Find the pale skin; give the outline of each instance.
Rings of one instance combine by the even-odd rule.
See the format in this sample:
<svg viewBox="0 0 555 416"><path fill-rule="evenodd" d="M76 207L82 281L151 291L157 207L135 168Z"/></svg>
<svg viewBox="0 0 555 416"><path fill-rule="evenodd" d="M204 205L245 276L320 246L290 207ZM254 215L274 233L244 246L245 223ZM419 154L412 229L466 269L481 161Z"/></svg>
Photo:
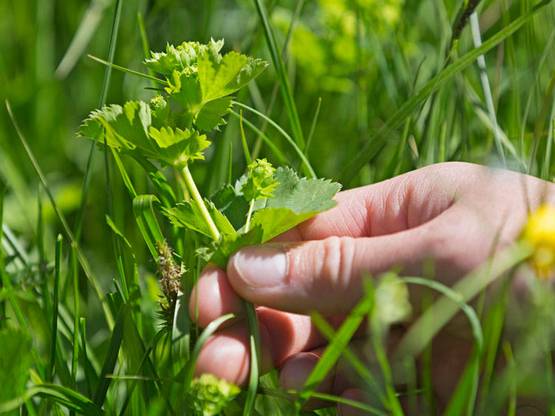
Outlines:
<svg viewBox="0 0 555 416"><path fill-rule="evenodd" d="M264 370L279 368L281 385L286 388L300 388L325 347L325 340L312 325L308 314L315 310L339 323L361 297L363 276L376 276L395 267L403 274L420 275L425 264L433 260L437 279L450 286L495 253L510 245L518 238L529 212L546 199L553 199L553 185L530 176L463 163L445 163L428 167L376 184L339 193L336 198L337 206L281 236L273 243L241 250L230 259L226 271L208 266L203 272L192 294L191 313L201 327L226 313L235 313L238 318L211 338L201 352L196 369L197 374L209 373L239 384L245 384L249 371L248 331L241 298L256 304L260 326ZM446 401L464 364L468 348L463 335L445 331L434 342L434 393L440 403ZM319 387L322 391L362 400L361 394L338 369ZM342 415L357 414L353 409L342 408Z"/></svg>

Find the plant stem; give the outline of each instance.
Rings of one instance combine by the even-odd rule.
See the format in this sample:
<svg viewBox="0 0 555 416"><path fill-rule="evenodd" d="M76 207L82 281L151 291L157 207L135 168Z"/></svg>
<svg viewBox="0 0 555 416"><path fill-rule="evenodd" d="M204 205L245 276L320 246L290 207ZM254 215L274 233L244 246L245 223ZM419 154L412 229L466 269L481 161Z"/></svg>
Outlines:
<svg viewBox="0 0 555 416"><path fill-rule="evenodd" d="M210 214L198 189L195 183L188 166L185 166L182 171L184 180L187 188L193 199L197 205L200 210L202 216L208 226L213 239L216 241L220 240L220 233Z"/></svg>
<svg viewBox="0 0 555 416"><path fill-rule="evenodd" d="M245 233L247 233L250 229L250 224L252 216L254 209L254 207L255 199L251 200L249 204L249 208L245 225Z"/></svg>
<svg viewBox="0 0 555 416"><path fill-rule="evenodd" d="M259 325L254 304L244 301L250 335L249 336L249 341L251 354L250 359L250 367L249 383L243 415L250 415L254 406L258 389L258 382L260 366L261 348ZM254 208L255 199L252 199L249 203L249 207L244 232L247 233L250 229L250 224Z"/></svg>

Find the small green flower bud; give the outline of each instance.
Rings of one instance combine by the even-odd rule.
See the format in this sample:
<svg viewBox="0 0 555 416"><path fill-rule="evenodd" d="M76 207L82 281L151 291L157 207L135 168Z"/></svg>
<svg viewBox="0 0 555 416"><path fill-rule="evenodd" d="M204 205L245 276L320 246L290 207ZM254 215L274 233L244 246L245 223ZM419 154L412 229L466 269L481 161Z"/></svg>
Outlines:
<svg viewBox="0 0 555 416"><path fill-rule="evenodd" d="M248 165L248 175L247 180L241 189L245 197L249 201L271 197L273 193L278 185L278 181L274 178L275 168L265 159L257 159L257 160Z"/></svg>

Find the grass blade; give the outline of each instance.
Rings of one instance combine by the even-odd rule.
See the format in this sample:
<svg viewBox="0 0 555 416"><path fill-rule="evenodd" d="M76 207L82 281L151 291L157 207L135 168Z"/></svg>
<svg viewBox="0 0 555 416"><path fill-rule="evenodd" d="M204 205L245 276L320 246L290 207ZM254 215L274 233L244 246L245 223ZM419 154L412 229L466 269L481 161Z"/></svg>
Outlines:
<svg viewBox="0 0 555 416"><path fill-rule="evenodd" d="M133 199L133 210L138 227L143 238L154 260L158 260L158 244L164 242L164 237L156 217L154 209L154 205L160 201L153 195L139 195Z"/></svg>
<svg viewBox="0 0 555 416"><path fill-rule="evenodd" d="M8 114L12 122L13 126L22 145L48 197L54 211L59 220L62 225L65 232L72 245L77 252L79 261L88 279L103 307L104 315L109 327L113 327L113 317L107 303L102 290L94 275L92 273L87 261L80 248L63 214L58 206L44 174L27 141L21 131L14 116L9 102L6 99L5 103Z"/></svg>
<svg viewBox="0 0 555 416"><path fill-rule="evenodd" d="M313 139L316 127L319 117L321 109L322 99L323 98L319 97L312 121L311 126L307 140L305 151L305 153L308 153L311 144Z"/></svg>
<svg viewBox="0 0 555 416"><path fill-rule="evenodd" d="M452 289L458 296L458 302L454 303L451 299L444 297L435 302L409 329L400 343L395 354L399 357L410 355L415 356L420 354L433 337L456 313L464 302L466 303L477 295L482 290L489 286L494 280L526 259L530 254L530 248L518 244L502 252L482 266L458 282Z"/></svg>
<svg viewBox="0 0 555 416"><path fill-rule="evenodd" d="M360 170L376 153L378 148L384 144L388 137L396 129L403 125L406 119L436 91L449 80L458 73L472 64L479 56L484 54L513 34L531 19L538 11L551 2L551 0L543 0L526 13L516 19L482 44L481 46L470 51L444 69L424 85L418 92L405 102L366 145L341 174L342 182L346 185L351 183Z"/></svg>
<svg viewBox="0 0 555 416"><path fill-rule="evenodd" d="M92 59L92 60L104 65L109 68L113 69L136 76L153 81L163 85L168 85L168 81L156 77L152 75L130 69L113 63L89 54L88 58Z"/></svg>
<svg viewBox="0 0 555 416"><path fill-rule="evenodd" d="M58 235L56 243L55 254L54 284L53 291L51 325L50 356L46 380L50 382L53 380L53 376L56 358L56 348L58 340L57 336L58 334L59 294L62 255L63 239L62 235Z"/></svg>
<svg viewBox="0 0 555 416"><path fill-rule="evenodd" d="M304 149L305 143L299 116L297 110L292 93L286 68L280 52L272 29L269 22L267 12L263 0L254 0L256 8L264 29L265 36L275 69L278 75L280 82L280 87L282 95L289 117L289 119L295 140L300 149Z"/></svg>
<svg viewBox="0 0 555 416"><path fill-rule="evenodd" d="M279 162L283 164L287 164L287 157L283 153L271 140L262 130L258 128L252 123L246 119L243 119L243 123L248 127L254 132L257 133L258 137L270 148L272 154L277 158ZM240 115L233 110L229 113L239 120ZM254 151L252 155L255 155Z"/></svg>
<svg viewBox="0 0 555 416"><path fill-rule="evenodd" d="M239 116L239 122L241 137L241 141L245 158L246 164L249 165L252 161L252 159L250 151L248 146L246 137L244 129L243 118L243 113L241 109Z"/></svg>
<svg viewBox="0 0 555 416"><path fill-rule="evenodd" d="M208 340L221 326L221 325L235 317L233 314L226 314L211 322L204 330L199 337L191 354L191 357L184 369L184 380L185 386L189 386L192 380L193 380L194 368L195 365L202 348Z"/></svg>
<svg viewBox="0 0 555 416"><path fill-rule="evenodd" d="M487 67L484 54L477 57L477 63L480 75L480 79L486 102L486 106L492 123L495 141L498 154L502 161L503 165L506 165L506 161L503 147L503 143L501 139L500 130L495 109L493 97L487 71ZM479 48L482 44L479 21L477 12L473 12L470 17L470 24L475 48Z"/></svg>
<svg viewBox="0 0 555 416"><path fill-rule="evenodd" d="M112 332L110 343L99 378L99 383L96 389L94 397L94 402L97 406L101 407L105 401L107 392L111 382L111 378L107 377L110 374L114 373L114 372L123 338L124 320L125 315L123 310L120 310L119 314Z"/></svg>
<svg viewBox="0 0 555 416"><path fill-rule="evenodd" d="M81 354L84 365L85 381L88 395L92 395L93 390L92 386L94 381L98 381L98 377L95 372L94 368L91 364L87 352L87 346L86 323L86 318L80 318L79 325L80 328L79 331L81 346Z"/></svg>
<svg viewBox="0 0 555 416"><path fill-rule="evenodd" d="M58 385L44 383L38 386L30 387L23 396L5 403L0 403L0 413L13 411L35 396L39 396L46 399L50 400L82 415L89 416L100 416L104 415L101 409L89 399L74 390Z"/></svg>
<svg viewBox="0 0 555 416"><path fill-rule="evenodd" d="M69 258L69 267L68 274L73 285L73 314L74 318L73 327L73 351L71 369L71 375L76 386L77 384L77 377L79 354L79 349L80 345L79 340L79 334L80 326L79 322L80 316L80 303L79 280L78 265L77 263L75 249L72 247L72 252Z"/></svg>
<svg viewBox="0 0 555 416"><path fill-rule="evenodd" d="M365 403L360 402L331 394L319 392L314 392L312 397L321 400L332 403L343 404L368 413L365 414L380 416L386 416L386 413ZM295 399L295 397L301 392L291 391L284 392L284 391L271 388L263 388L261 392L262 394L290 401Z"/></svg>
<svg viewBox="0 0 555 416"><path fill-rule="evenodd" d="M83 180L83 191L82 191L80 207L77 217L75 228L76 241L80 240L81 229L90 185L90 178L94 154L95 144L91 142L85 172L85 176ZM119 27L121 16L122 0L115 0L117 1L111 28L108 56L108 64L113 63L116 49ZM109 90L111 77L112 68L108 66L105 71L98 107L101 108L106 104L107 96ZM105 156L105 161L107 160Z"/></svg>
<svg viewBox="0 0 555 416"><path fill-rule="evenodd" d="M94 35L102 19L104 13L109 3L104 1L92 0L82 19L80 24L68 48L55 71L56 78L63 79L69 75L84 52Z"/></svg>
<svg viewBox="0 0 555 416"><path fill-rule="evenodd" d="M262 113L253 108L239 102L233 101L233 104L241 107L253 113L267 121L271 125L286 139L295 151L303 163L307 171L310 178L315 178L317 177L310 163L304 154L299 147L291 137L291 136L284 131L278 124L268 117Z"/></svg>
<svg viewBox="0 0 555 416"><path fill-rule="evenodd" d="M367 385L371 391L371 394L375 394L385 407L387 403L385 395L379 385L372 373L366 364L347 346L343 351L343 355L345 359L349 364ZM328 342L332 342L337 337L337 333L334 331L332 326L318 313L314 313L311 319L314 325L326 338ZM314 392L312 397L317 397L314 395L318 392Z"/></svg>
<svg viewBox="0 0 555 416"><path fill-rule="evenodd" d="M333 368L358 328L373 306L374 302L373 297L366 297L356 306L345 320L337 332L335 337L325 350L320 359L304 383L303 390L300 395L301 402L306 402L313 394L315 390Z"/></svg>
<svg viewBox="0 0 555 416"><path fill-rule="evenodd" d="M428 287L438 292L458 305L466 316L471 326L476 348L456 390L452 397L450 404L446 412L449 415L456 415L465 413L470 416L474 413L475 402L478 389L479 381L480 360L484 344L484 338L482 329L479 318L473 308L461 300L461 295L448 287L436 281L417 277L404 277L403 279L406 283Z"/></svg>
<svg viewBox="0 0 555 416"><path fill-rule="evenodd" d="M461 299L461 294L437 281L418 277L403 277L402 279L407 283L427 287L435 291L448 298L459 306L461 310L466 316L472 329L472 333L477 347L481 352L484 344L484 338L482 329L479 318L474 309Z"/></svg>
<svg viewBox="0 0 555 416"><path fill-rule="evenodd" d="M0 179L0 244L3 240L3 220L4 202L5 196L7 192L7 187L1 176ZM0 274L4 274L3 273L5 266L4 250L1 243L0 246ZM0 316L5 316L5 303L2 299L0 302ZM4 328L4 323L0 319L0 328ZM0 280L0 291L3 287L2 278Z"/></svg>
<svg viewBox="0 0 555 416"><path fill-rule="evenodd" d="M250 356L250 369L249 380L246 398L243 411L243 416L250 416L253 412L258 390L261 350L261 345L258 319L257 319L255 306L248 302L244 302L245 306L250 334L249 336Z"/></svg>
<svg viewBox="0 0 555 416"><path fill-rule="evenodd" d="M141 360L139 365L133 374L140 374L143 370L144 365L148 362L150 367L154 366L150 361L149 357L152 352L156 347L158 343L163 337L165 334L165 329L161 329L163 330L158 331L150 343L150 345L144 350L144 354ZM121 416L125 415L133 393L136 386L138 380L135 380L127 390L126 395L119 413ZM168 401L167 403L168 408L171 408ZM159 383L155 380L157 388ZM167 402L167 399L164 395L164 398ZM171 413L174 414L173 410Z"/></svg>

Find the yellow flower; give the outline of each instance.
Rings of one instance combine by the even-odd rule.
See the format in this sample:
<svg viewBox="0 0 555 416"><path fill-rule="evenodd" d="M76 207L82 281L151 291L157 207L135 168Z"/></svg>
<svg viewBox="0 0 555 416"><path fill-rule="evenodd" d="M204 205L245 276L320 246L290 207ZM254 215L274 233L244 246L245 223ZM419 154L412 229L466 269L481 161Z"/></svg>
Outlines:
<svg viewBox="0 0 555 416"><path fill-rule="evenodd" d="M531 214L524 229L522 237L525 242L532 246L534 250L530 260L532 266L540 278L546 279L550 277L555 269L555 206L544 204Z"/></svg>

